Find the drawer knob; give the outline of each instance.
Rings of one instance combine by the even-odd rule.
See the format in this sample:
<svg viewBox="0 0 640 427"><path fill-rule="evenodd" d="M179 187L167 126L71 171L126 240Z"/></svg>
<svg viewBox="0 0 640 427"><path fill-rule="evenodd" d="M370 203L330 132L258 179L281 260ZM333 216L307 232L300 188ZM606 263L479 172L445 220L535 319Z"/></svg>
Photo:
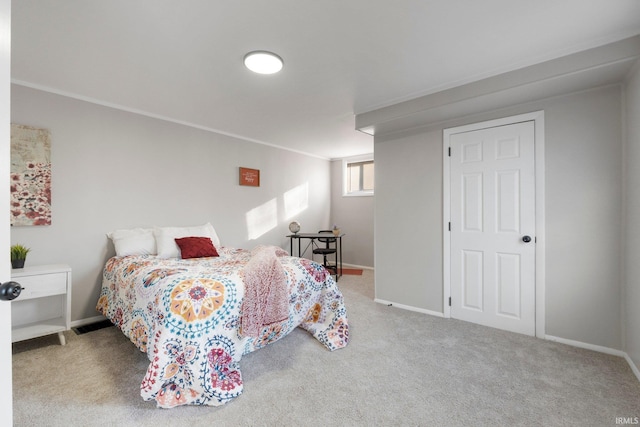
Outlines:
<svg viewBox="0 0 640 427"><path fill-rule="evenodd" d="M0 284L0 300L9 301L16 299L24 288L18 283L13 281L8 282Z"/></svg>

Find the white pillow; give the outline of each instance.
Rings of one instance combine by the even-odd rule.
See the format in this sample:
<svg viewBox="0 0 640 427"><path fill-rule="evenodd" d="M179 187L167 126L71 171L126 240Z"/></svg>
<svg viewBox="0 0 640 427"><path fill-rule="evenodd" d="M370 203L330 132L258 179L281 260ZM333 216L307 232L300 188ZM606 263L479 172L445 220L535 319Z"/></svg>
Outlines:
<svg viewBox="0 0 640 427"><path fill-rule="evenodd" d="M220 249L220 241L215 230L211 224L209 223L201 226L187 227L155 227L153 233L154 234L157 248L157 254L159 258L180 258L180 250L175 241L176 238L189 237L207 237L211 238L213 244L216 249Z"/></svg>
<svg viewBox="0 0 640 427"><path fill-rule="evenodd" d="M117 256L138 255L156 255L156 241L154 237L152 229L134 228L136 229L120 229L107 234L107 236L113 241Z"/></svg>

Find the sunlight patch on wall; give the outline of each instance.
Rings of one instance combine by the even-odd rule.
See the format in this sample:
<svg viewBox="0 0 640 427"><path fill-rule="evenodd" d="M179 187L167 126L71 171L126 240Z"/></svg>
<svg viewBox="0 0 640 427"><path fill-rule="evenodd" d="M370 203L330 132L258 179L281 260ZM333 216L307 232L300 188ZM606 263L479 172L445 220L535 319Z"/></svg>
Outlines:
<svg viewBox="0 0 640 427"><path fill-rule="evenodd" d="M309 186L308 181L284 193L284 197L285 219L288 220L292 218L308 208L309 194Z"/></svg>
<svg viewBox="0 0 640 427"><path fill-rule="evenodd" d="M249 240L253 240L258 238L277 226L277 202L275 198L251 210L246 213L246 221Z"/></svg>

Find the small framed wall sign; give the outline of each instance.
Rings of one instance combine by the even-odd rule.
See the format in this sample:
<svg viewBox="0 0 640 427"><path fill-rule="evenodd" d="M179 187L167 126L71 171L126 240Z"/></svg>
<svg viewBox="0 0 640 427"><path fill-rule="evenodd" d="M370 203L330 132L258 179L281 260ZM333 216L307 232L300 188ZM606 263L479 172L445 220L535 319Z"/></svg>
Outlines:
<svg viewBox="0 0 640 427"><path fill-rule="evenodd" d="M239 169L239 185L259 187L260 185L260 171L257 169L253 169L241 167Z"/></svg>

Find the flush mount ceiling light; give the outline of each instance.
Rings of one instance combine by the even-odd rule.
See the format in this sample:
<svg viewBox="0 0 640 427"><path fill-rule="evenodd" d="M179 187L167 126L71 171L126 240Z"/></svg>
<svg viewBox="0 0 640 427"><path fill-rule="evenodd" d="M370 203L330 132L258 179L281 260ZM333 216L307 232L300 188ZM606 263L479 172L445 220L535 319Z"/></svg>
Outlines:
<svg viewBox="0 0 640 427"><path fill-rule="evenodd" d="M282 59L276 54L266 51L254 51L245 55L244 59L244 63L247 68L252 71L261 74L271 74L276 73L282 69L283 65Z"/></svg>

